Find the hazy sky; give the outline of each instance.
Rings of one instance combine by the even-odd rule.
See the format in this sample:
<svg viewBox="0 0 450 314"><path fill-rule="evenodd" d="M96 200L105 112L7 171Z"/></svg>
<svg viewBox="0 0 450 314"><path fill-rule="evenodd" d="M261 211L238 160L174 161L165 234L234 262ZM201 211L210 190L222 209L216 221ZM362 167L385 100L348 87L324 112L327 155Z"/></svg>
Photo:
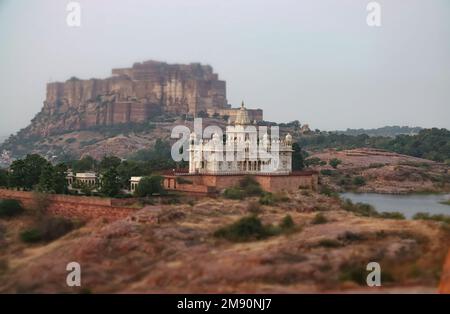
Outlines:
<svg viewBox="0 0 450 314"><path fill-rule="evenodd" d="M450 128L450 0L380 0L382 11L382 27L369 27L366 22L368 0L271 0L148 0L81 0L81 28L71 28L66 25L66 6L69 1L59 0L0 0L0 136L25 127L42 106L45 95L45 84L50 81L63 81L72 76L82 78L107 77L113 67L129 67L134 62L152 59L180 63L199 62L212 65L220 78L227 81L228 102L236 106L243 99L249 107L263 108L266 120L289 121L297 119L315 128L327 130L363 127L367 128L388 125L433 126Z"/></svg>

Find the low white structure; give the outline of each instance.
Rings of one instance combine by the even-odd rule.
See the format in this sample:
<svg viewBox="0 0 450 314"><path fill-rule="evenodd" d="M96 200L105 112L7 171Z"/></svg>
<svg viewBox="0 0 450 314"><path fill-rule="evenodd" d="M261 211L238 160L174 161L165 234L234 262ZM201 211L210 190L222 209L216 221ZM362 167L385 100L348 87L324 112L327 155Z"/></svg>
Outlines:
<svg viewBox="0 0 450 314"><path fill-rule="evenodd" d="M240 110L236 117L234 125L227 126L225 136L221 136L218 132L213 134L211 139L199 139L195 133L191 133L189 145L189 174L213 174L217 175L236 174L290 174L292 171L292 137L288 133L282 141L273 131L270 137L266 131L260 138L256 126L251 124L247 111L242 103Z"/></svg>
<svg viewBox="0 0 450 314"><path fill-rule="evenodd" d="M73 185L82 184L93 188L97 186L99 183L99 179L96 173L93 172L77 173L74 176L73 172L69 171L67 174L66 178L69 188L73 188Z"/></svg>
<svg viewBox="0 0 450 314"><path fill-rule="evenodd" d="M133 193L134 193L139 183L142 178L143 177L131 177L130 182L130 192Z"/></svg>

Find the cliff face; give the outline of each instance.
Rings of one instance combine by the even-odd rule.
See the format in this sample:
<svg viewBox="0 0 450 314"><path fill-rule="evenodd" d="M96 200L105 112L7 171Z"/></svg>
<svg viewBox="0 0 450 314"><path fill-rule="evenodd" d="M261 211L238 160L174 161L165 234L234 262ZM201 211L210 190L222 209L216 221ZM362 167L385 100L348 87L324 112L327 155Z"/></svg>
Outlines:
<svg viewBox="0 0 450 314"><path fill-rule="evenodd" d="M163 113L192 114L213 109L227 108L226 91L226 82L218 79L218 75L214 73L212 67L196 63L185 65L149 61L141 63L135 63L131 68L113 69L111 78L101 79L80 80L74 77L63 83L59 82L47 84L47 94L42 111L32 120L32 124L23 131L28 135L46 136L64 132L84 129L97 126L144 122L153 115Z"/></svg>

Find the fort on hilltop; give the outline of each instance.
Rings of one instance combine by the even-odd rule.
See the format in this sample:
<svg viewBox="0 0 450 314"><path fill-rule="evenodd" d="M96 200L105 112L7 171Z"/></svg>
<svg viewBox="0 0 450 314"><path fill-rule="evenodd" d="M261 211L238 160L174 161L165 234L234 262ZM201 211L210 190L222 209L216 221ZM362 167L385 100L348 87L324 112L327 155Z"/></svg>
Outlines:
<svg viewBox="0 0 450 314"><path fill-rule="evenodd" d="M239 109L231 108L227 101L226 94L226 82L219 79L211 66L198 63L184 64L171 64L155 61L148 61L140 63L136 63L130 68L121 68L113 69L111 77L103 79L96 79L82 80L74 77L64 82L53 82L47 84L47 94L42 111L33 119L32 123L27 129L29 135L45 136L68 131L73 131L100 126L107 126L128 123L142 123L154 116L165 114L198 116L202 113L211 116L226 116L233 120ZM252 120L262 121L262 109L248 110Z"/></svg>

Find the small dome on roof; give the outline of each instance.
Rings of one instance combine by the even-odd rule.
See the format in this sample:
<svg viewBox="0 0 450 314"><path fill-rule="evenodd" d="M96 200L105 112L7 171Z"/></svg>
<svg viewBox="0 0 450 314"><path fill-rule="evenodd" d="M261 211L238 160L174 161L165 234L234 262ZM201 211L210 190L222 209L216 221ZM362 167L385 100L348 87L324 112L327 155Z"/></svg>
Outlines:
<svg viewBox="0 0 450 314"><path fill-rule="evenodd" d="M242 102L241 107L238 112L236 116L235 123L237 125L246 125L251 124L248 114L248 113L244 105L244 102Z"/></svg>

